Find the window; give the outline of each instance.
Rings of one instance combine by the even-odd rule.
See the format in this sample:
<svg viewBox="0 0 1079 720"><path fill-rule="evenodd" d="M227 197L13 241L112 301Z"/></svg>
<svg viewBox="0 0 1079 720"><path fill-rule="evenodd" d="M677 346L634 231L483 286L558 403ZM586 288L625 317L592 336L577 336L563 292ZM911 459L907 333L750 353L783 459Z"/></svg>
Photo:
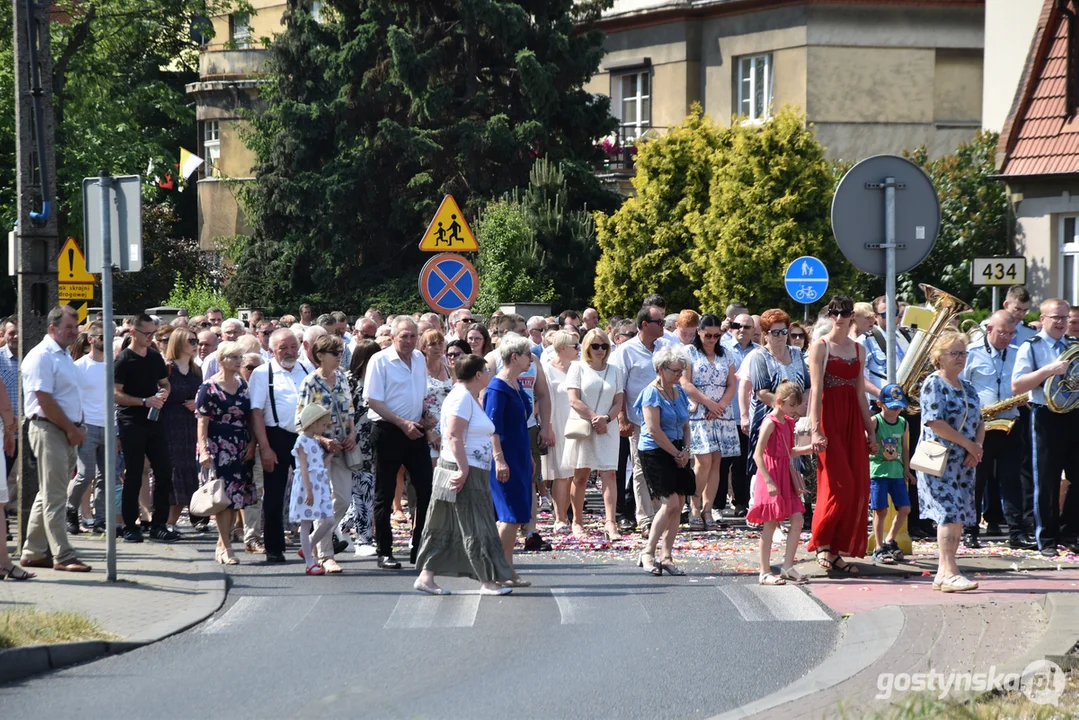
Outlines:
<svg viewBox="0 0 1079 720"><path fill-rule="evenodd" d="M760 122L769 118L772 102L772 54L766 54L741 57L738 62L738 76L737 81L738 113L745 116L750 122Z"/></svg>
<svg viewBox="0 0 1079 720"><path fill-rule="evenodd" d="M650 69L638 72L620 75L614 79L617 96L614 100L624 138L637 138L651 126Z"/></svg>
<svg viewBox="0 0 1079 720"><path fill-rule="evenodd" d="M237 48L243 49L249 48L251 39L250 16L247 14L234 14L230 16L230 38Z"/></svg>
<svg viewBox="0 0 1079 720"><path fill-rule="evenodd" d="M311 5L311 9L310 14L313 20L318 23L323 23L323 2L320 0L314 0Z"/></svg>
<svg viewBox="0 0 1079 720"><path fill-rule="evenodd" d="M1062 223L1063 228L1061 241L1060 264L1061 268L1060 281L1061 296L1071 305L1079 305L1079 216L1069 216L1063 218Z"/></svg>
<svg viewBox="0 0 1079 720"><path fill-rule="evenodd" d="M219 177L218 166L220 154L220 132L219 121L215 120L208 120L203 122L203 151L206 164L206 176Z"/></svg>

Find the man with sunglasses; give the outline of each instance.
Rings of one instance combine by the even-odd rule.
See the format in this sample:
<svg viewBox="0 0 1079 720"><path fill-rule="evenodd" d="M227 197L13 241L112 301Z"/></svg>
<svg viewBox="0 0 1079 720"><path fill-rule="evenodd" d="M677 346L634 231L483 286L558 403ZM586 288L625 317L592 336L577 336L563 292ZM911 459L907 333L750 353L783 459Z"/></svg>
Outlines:
<svg viewBox="0 0 1079 720"><path fill-rule="evenodd" d="M139 495L143 481L144 461L148 459L154 476L153 495L153 511L149 534L152 539L168 542L177 541L180 535L166 527L170 505L172 469L167 436L160 420L149 418L151 408L160 411L170 390L167 367L162 357L150 344L157 328L147 314L136 316L133 326L132 344L117 357L114 371L119 439L123 447L125 463L122 502L125 542L138 543L143 541L143 534L136 525L139 515Z"/></svg>
<svg viewBox="0 0 1079 720"><path fill-rule="evenodd" d="M1073 553L1079 552L1079 484L1070 484L1061 512L1059 500L1061 474L1079 479L1079 412L1055 413L1047 407L1043 385L1047 379L1068 373L1068 362L1058 359L1068 346L1064 338L1068 317L1068 305L1062 298L1044 300L1040 307L1042 330L1019 347L1012 375L1013 394L1032 393L1033 496L1037 543L1042 556L1051 557L1058 555L1057 545L1065 545Z"/></svg>
<svg viewBox="0 0 1079 720"><path fill-rule="evenodd" d="M749 444L748 404L743 414L742 406L747 398L740 397L743 383L739 382L739 391L735 393L731 403L734 418L739 420L737 429L739 440L740 452L739 456L723 457L720 462L720 488L728 487L727 479L729 474L729 484L733 498L733 507L726 507L727 496L716 496L713 506L721 510L721 517L733 518L744 517L747 511L750 498L749 489L749 479L746 474L747 462L750 453ZM740 371L747 358L752 352L761 346L753 341L757 326L752 315L742 312L729 323L729 331L734 340L723 348L731 353L734 366ZM746 416L747 422L741 423L742 415Z"/></svg>
<svg viewBox="0 0 1079 720"><path fill-rule="evenodd" d="M450 331L446 336L447 344L457 339L464 340L468 326L474 322L472 314L470 310L466 308L462 308L451 312L449 317L450 327Z"/></svg>
<svg viewBox="0 0 1079 720"><path fill-rule="evenodd" d="M614 325L613 337L615 345L618 346L637 336L637 331L635 322L630 319L624 319Z"/></svg>
<svg viewBox="0 0 1079 720"><path fill-rule="evenodd" d="M74 363L81 381L86 438L77 453L77 472L69 490L67 513L68 533L75 534L80 533L78 511L88 487L93 483L94 533L105 533L105 480L104 475L106 422L105 417L105 403L106 381L104 365L104 349L106 345L102 323L94 321L87 326L90 352ZM114 422L109 422L109 431L114 431ZM107 342L111 348L111 332Z"/></svg>
<svg viewBox="0 0 1079 720"><path fill-rule="evenodd" d="M526 324L527 335L532 344L531 350L532 354L538 358L542 357L543 349L543 336L546 326L545 319L541 316L536 315L529 318Z"/></svg>
<svg viewBox="0 0 1079 720"><path fill-rule="evenodd" d="M267 321L262 321L254 332L255 337L259 340L260 346L260 355L264 361L269 361L273 356L269 341L275 329L272 323Z"/></svg>

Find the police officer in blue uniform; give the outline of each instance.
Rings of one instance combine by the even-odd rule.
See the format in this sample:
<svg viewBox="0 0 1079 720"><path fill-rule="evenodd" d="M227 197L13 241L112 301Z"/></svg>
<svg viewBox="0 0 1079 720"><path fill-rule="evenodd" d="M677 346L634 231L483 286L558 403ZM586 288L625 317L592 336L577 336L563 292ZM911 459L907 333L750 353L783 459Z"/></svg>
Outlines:
<svg viewBox="0 0 1079 720"><path fill-rule="evenodd" d="M1042 330L1019 347L1012 377L1012 393L1032 392L1031 432L1033 451L1034 510L1037 543L1042 556L1051 557L1058 554L1058 545L1066 545L1071 552L1079 551L1079 484L1072 485L1065 498L1064 509L1060 512L1060 481L1063 472L1070 478L1079 478L1079 412L1055 413L1047 407L1043 385L1048 378L1066 373L1068 363L1058 359L1068 345L1064 336L1068 319L1068 304L1061 298L1045 300L1040 307Z"/></svg>
<svg viewBox="0 0 1079 720"><path fill-rule="evenodd" d="M1004 506L1004 516L1009 528L1009 546L1015 549L1033 549L1037 547L1024 520L1024 497L1020 479L1021 466L1030 446L1029 438L1018 432L1013 425L1011 431L993 429L984 444L985 454L976 469L975 501L977 515L981 515L988 489L990 508L997 502L993 489L997 487ZM977 391L983 408L1007 399L1013 395L1011 380L1019 349L1012 341L1015 324L1013 316L1007 310L999 310L988 318L985 335L979 340L969 345L967 363L961 378L970 382ZM964 544L972 548L979 548L979 525L964 527ZM997 415L996 419L1016 421L1019 414L1018 408L1012 408Z"/></svg>

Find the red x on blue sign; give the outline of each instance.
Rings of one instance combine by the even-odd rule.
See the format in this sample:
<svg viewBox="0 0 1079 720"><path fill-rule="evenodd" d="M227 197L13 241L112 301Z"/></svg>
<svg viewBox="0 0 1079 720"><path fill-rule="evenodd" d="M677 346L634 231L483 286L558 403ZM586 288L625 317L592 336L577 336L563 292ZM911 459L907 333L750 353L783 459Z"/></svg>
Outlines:
<svg viewBox="0 0 1079 720"><path fill-rule="evenodd" d="M456 254L444 253L435 256L424 265L419 277L419 289L422 296L432 310L442 314L447 314L458 309L471 307L478 292L478 274L472 264L465 258Z"/></svg>

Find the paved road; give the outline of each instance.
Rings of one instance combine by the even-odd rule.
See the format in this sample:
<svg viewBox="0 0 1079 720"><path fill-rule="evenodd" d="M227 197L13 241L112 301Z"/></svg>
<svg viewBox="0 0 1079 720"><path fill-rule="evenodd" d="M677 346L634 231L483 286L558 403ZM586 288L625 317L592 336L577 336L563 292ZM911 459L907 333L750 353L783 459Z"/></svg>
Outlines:
<svg viewBox="0 0 1079 720"><path fill-rule="evenodd" d="M706 717L771 693L804 675L830 654L839 635L837 619L798 587L758 588L753 577L711 577L703 566L682 578L654 578L629 565L521 555L518 570L535 585L501 598L479 597L471 580L449 579L441 583L456 594L438 599L411 591L414 573L378 571L371 560L346 559L344 576L306 577L298 560L283 567L249 564L231 569L229 599L218 615L187 632L143 649L0 688L3 718L123 716L133 710L139 718L208 716L233 718L328 717L401 718L411 717L630 718Z"/></svg>

